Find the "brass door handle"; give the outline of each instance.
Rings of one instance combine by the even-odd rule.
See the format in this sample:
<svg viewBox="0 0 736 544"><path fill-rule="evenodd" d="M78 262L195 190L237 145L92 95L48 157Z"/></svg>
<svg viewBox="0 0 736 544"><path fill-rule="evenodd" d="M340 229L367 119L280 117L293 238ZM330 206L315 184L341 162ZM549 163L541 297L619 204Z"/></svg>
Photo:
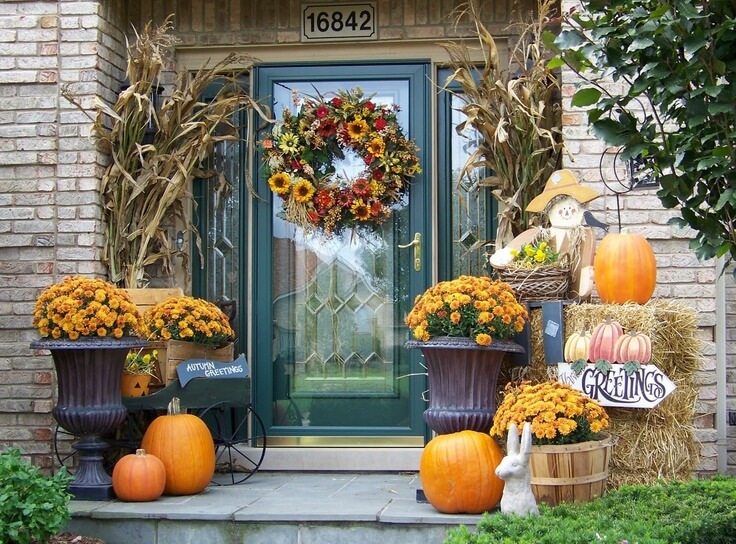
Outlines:
<svg viewBox="0 0 736 544"><path fill-rule="evenodd" d="M421 254L422 254L421 245L422 235L418 231L411 242L407 244L398 244L397 248L404 249L414 246L414 268L417 272L421 271L422 267Z"/></svg>

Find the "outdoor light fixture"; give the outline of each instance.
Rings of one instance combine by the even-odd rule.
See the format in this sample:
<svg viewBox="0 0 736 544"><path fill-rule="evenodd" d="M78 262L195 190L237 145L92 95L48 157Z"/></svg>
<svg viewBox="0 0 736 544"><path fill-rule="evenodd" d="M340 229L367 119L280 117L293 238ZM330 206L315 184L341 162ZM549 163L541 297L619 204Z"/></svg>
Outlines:
<svg viewBox="0 0 736 544"><path fill-rule="evenodd" d="M184 246L184 232L182 231L178 231L176 237L175 242L175 246L178 251L182 250Z"/></svg>
<svg viewBox="0 0 736 544"><path fill-rule="evenodd" d="M155 134L157 130L155 118L152 114L146 127L142 142L144 145L153 143ZM158 85L154 85L151 89L149 99L154 112L159 112L160 103L160 97L165 87ZM130 87L129 80L126 78L123 82L120 88L121 93Z"/></svg>

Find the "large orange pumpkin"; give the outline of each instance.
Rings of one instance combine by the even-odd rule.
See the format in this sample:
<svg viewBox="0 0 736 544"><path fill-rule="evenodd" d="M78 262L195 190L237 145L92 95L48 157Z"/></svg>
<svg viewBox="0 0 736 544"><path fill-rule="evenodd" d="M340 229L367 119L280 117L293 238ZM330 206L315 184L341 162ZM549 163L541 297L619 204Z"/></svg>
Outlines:
<svg viewBox="0 0 736 544"><path fill-rule="evenodd" d="M148 454L141 447L133 454L126 455L119 459L113 468L112 477L113 488L118 498L124 501L135 502L142 502L153 501L159 498L163 493L166 481L166 471L162 461L155 456Z"/></svg>
<svg viewBox="0 0 736 544"><path fill-rule="evenodd" d="M154 419L144 434L141 447L162 461L166 470L166 483L163 494L170 495L189 495L201 492L211 482L215 468L215 450L213 438L207 425L197 416L180 412L180 398L174 397L169 404L167 414Z"/></svg>
<svg viewBox="0 0 736 544"><path fill-rule="evenodd" d="M643 304L650 299L655 289L657 272L656 261L651 245L643 236L633 233L610 233L603 238L596 252L594 263L594 274L596 287L601 300L606 303L620 303L632 302Z"/></svg>
<svg viewBox="0 0 736 544"><path fill-rule="evenodd" d="M459 432L435 436L425 447L420 462L420 479L426 498L435 509L443 513L461 513L478 514L494 508L500 501L504 485L503 481L495 475L495 469L504 457L495 440L488 434L469 430L464 430Z"/></svg>

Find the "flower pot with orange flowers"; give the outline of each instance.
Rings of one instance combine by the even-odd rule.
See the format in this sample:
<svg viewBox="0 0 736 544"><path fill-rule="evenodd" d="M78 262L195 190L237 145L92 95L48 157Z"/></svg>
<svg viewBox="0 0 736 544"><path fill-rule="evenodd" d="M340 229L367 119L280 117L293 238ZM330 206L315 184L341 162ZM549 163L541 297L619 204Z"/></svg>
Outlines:
<svg viewBox="0 0 736 544"><path fill-rule="evenodd" d="M68 489L77 500L106 500L114 497L111 478L103 467L103 453L109 446L101 437L111 432L125 420L127 411L121 400L121 377L127 354L131 349L145 346L145 341L138 336L142 326L142 316L126 292L103 280L77 276L70 276L44 290L36 301L33 322L42 338L31 343L31 349L50 351L55 366L58 389L58 401L51 412L60 427L79 438L72 446L77 454L78 469Z"/></svg>
<svg viewBox="0 0 736 544"><path fill-rule="evenodd" d="M468 430L487 433L492 425L496 409L496 384L505 354L524 352L523 348L510 339L524 328L528 315L525 306L519 303L508 284L487 277L461 276L456 279L438 283L419 297L405 320L416 340L408 341L404 347L421 349L426 364L429 388L429 405L423 416L428 426L439 435Z"/></svg>

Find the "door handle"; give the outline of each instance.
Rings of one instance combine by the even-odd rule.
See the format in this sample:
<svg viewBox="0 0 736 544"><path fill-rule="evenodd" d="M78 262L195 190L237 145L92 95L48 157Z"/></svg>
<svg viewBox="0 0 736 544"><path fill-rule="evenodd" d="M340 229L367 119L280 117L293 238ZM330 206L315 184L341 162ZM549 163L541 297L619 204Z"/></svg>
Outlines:
<svg viewBox="0 0 736 544"><path fill-rule="evenodd" d="M418 272L421 271L422 267L421 254L422 254L421 245L422 235L418 231L411 242L407 244L398 244L397 248L404 249L414 246L414 270Z"/></svg>

